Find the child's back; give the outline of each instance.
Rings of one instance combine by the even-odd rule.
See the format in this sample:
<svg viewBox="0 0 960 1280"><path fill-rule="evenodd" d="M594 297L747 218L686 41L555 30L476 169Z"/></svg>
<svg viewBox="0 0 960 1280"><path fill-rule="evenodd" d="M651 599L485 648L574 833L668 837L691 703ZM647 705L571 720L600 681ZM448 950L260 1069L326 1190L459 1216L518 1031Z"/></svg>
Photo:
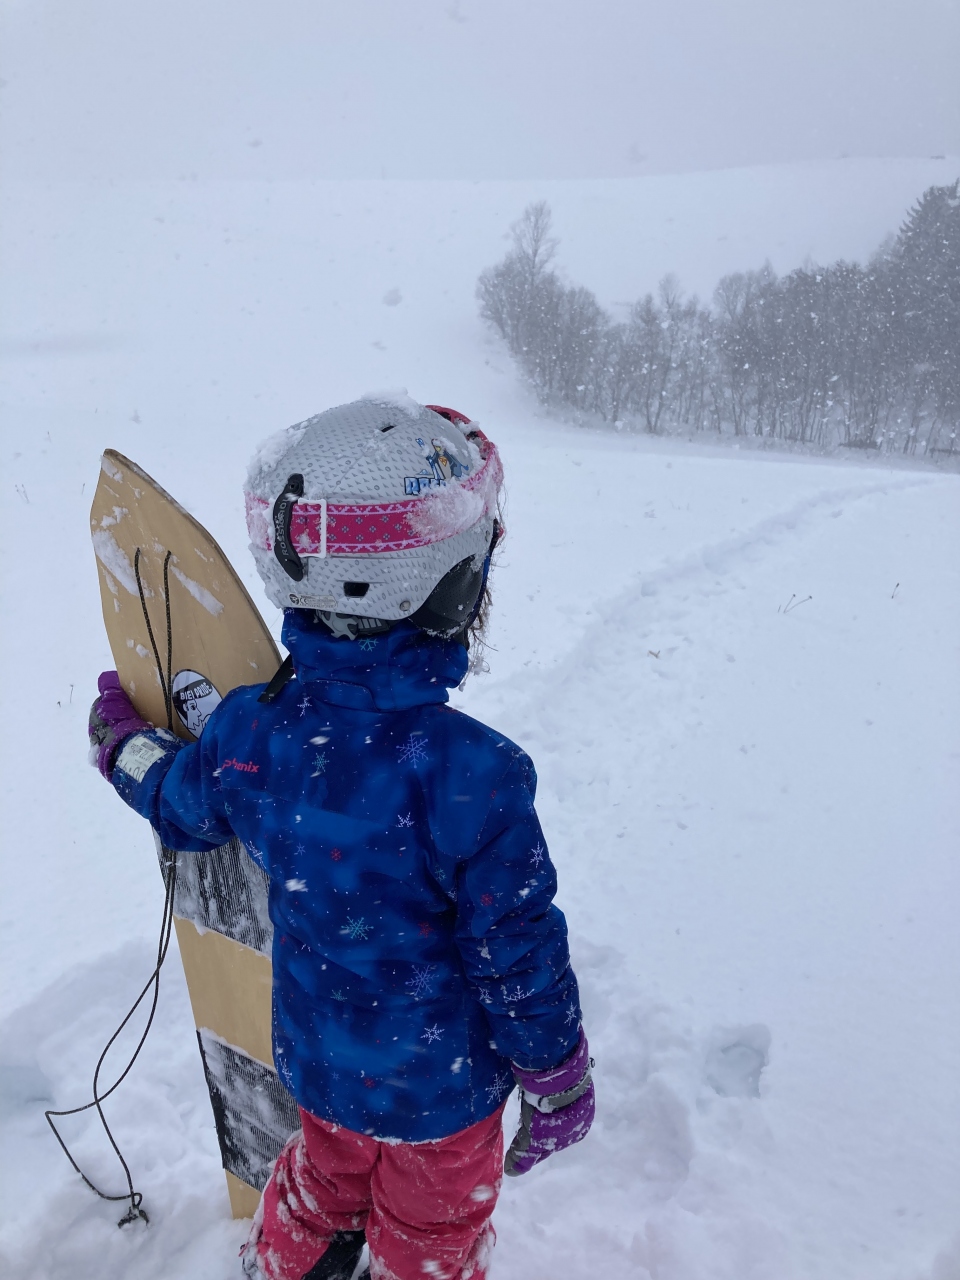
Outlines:
<svg viewBox="0 0 960 1280"><path fill-rule="evenodd" d="M276 1069L301 1107L304 1128L282 1153L267 1189L245 1262L249 1273L278 1280L346 1276L366 1231L375 1276L481 1276L502 1164L500 1111L518 1080L525 1089L522 1124L507 1161L516 1174L585 1134L593 1115L593 1096L564 919L552 903L557 883L534 808L535 774L529 758L512 742L447 705L448 693L466 674L470 628L480 606L499 526L493 516L500 466L489 442L418 406L357 404L319 415L262 456L248 504L253 548L272 599L285 608L284 634L295 679L236 690L221 702L194 745L177 744L102 699L94 706L101 767L124 798L155 825L167 847L189 852L239 838L269 876L273 945L273 1033ZM376 497L396 471L409 494L425 489L425 500L327 503L357 461ZM126 734L141 764L153 752L151 767L124 770ZM396 457L384 465L385 438Z"/></svg>

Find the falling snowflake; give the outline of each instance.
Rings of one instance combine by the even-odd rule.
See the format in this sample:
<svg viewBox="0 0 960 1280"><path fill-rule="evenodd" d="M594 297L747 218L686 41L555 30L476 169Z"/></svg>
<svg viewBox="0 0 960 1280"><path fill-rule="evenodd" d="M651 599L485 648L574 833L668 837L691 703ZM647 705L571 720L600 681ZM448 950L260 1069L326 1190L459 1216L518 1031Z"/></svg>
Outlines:
<svg viewBox="0 0 960 1280"><path fill-rule="evenodd" d="M285 888L290 892L298 892L305 891L307 888L306 880L293 878L294 879L288 879L285 883Z"/></svg>
<svg viewBox="0 0 960 1280"><path fill-rule="evenodd" d="M487 1005L492 1004L492 999L487 989L481 987L479 990L480 1003Z"/></svg>
<svg viewBox="0 0 960 1280"><path fill-rule="evenodd" d="M539 867L544 860L545 850L539 842L536 847L531 850L531 860L535 867Z"/></svg>
<svg viewBox="0 0 960 1280"><path fill-rule="evenodd" d="M398 748L399 754L399 762L403 763L408 761L416 765L423 762L427 758L426 751L427 741L420 735L410 733L407 742Z"/></svg>
<svg viewBox="0 0 960 1280"><path fill-rule="evenodd" d="M498 1073L486 1090L488 1104L501 1101L511 1090L513 1083L511 1079L504 1073Z"/></svg>
<svg viewBox="0 0 960 1280"><path fill-rule="evenodd" d="M366 637L359 642L359 647L362 651L369 652L375 649L378 644L378 640L370 637Z"/></svg>
<svg viewBox="0 0 960 1280"><path fill-rule="evenodd" d="M406 981L405 985L412 996L416 999L420 999L430 994L433 981L433 975L437 966L431 964L423 966L415 966L412 977Z"/></svg>
<svg viewBox="0 0 960 1280"><path fill-rule="evenodd" d="M302 843L298 843L296 847L296 854L301 855L306 852L306 848Z"/></svg>
<svg viewBox="0 0 960 1280"><path fill-rule="evenodd" d="M265 871L266 869L266 863L264 854L258 847L248 841L245 846L250 854Z"/></svg>
<svg viewBox="0 0 960 1280"><path fill-rule="evenodd" d="M429 1045L439 1040L442 1036L442 1031L436 1024L435 1026L426 1028L421 1038L427 1041Z"/></svg>
<svg viewBox="0 0 960 1280"><path fill-rule="evenodd" d="M356 919L348 918L345 930L350 938L354 940L358 939L365 940L369 937L372 927L366 923L364 917Z"/></svg>
<svg viewBox="0 0 960 1280"><path fill-rule="evenodd" d="M317 753L313 761L314 772L311 776L315 777L324 773L327 765L327 757L325 753Z"/></svg>
<svg viewBox="0 0 960 1280"><path fill-rule="evenodd" d="M225 814L228 816L232 814L233 810L232 806L227 802L225 801L223 806Z"/></svg>
<svg viewBox="0 0 960 1280"><path fill-rule="evenodd" d="M572 1002L567 1008L565 1014L565 1023L568 1025L578 1020L578 1013L575 1005Z"/></svg>
<svg viewBox="0 0 960 1280"><path fill-rule="evenodd" d="M336 990L331 993L333 999L340 1002L346 1002L347 998L343 992L339 990Z"/></svg>
<svg viewBox="0 0 960 1280"><path fill-rule="evenodd" d="M281 1060L280 1067L280 1073L288 1087L292 1091L294 1083L292 1073L289 1065L285 1060Z"/></svg>
<svg viewBox="0 0 960 1280"><path fill-rule="evenodd" d="M308 696L305 695L298 705L301 713L301 718L305 717L307 710L312 705L311 700Z"/></svg>
<svg viewBox="0 0 960 1280"><path fill-rule="evenodd" d="M411 812L404 815L398 815L397 824L398 828L412 828L413 824L413 820Z"/></svg>

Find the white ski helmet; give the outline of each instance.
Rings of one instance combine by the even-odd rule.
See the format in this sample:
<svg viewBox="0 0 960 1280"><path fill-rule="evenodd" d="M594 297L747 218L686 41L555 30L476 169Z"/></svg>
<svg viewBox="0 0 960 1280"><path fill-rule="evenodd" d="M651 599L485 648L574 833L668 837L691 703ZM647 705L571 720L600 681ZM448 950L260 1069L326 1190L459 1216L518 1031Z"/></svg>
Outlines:
<svg viewBox="0 0 960 1280"><path fill-rule="evenodd" d="M353 636L408 619L432 634L451 636L463 631L474 618L500 528L496 518L503 471L496 448L468 418L452 409L419 404L404 393L371 396L330 409L274 435L260 447L249 469L245 493L250 546L270 600L280 608L316 609L336 633Z"/></svg>

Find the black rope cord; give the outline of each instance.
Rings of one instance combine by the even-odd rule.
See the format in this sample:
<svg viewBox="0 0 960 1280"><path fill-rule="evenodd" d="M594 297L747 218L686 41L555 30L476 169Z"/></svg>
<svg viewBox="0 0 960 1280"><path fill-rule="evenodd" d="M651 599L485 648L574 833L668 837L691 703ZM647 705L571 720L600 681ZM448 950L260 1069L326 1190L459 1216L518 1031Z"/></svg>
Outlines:
<svg viewBox="0 0 960 1280"><path fill-rule="evenodd" d="M140 575L140 567L141 550L138 546L135 554L134 569L143 616L157 666L158 675L164 699L167 729L172 731L172 633L169 588L169 562L173 553L167 551L163 565L163 574L166 620L167 660L166 677L164 672L145 600L145 594Z"/></svg>
<svg viewBox="0 0 960 1280"><path fill-rule="evenodd" d="M158 1003L161 969L166 958L172 931L177 870L177 857L175 853L164 862L165 894L156 964L144 987L100 1054L94 1071L91 1102L68 1110L45 1110L45 1118L70 1163L86 1185L101 1199L112 1202L129 1200L130 1206L117 1225L122 1227L139 1219L149 1223L149 1218L142 1206L142 1193L135 1190L131 1172L108 1124L102 1105L127 1077L138 1057L151 1029ZM127 1191L120 1194L109 1194L100 1189L81 1169L54 1123L53 1117L66 1117L82 1113L96 1107L102 1127L121 1165L127 1184ZM143 615L153 650L164 698L168 729L172 729L172 633L168 570L171 553L167 551L163 567L167 646L167 667L164 673L148 613L139 568L141 552L138 546L135 557L134 568ZM152 996L148 1018L138 1043L121 1074L105 1092L99 1092L100 1075L109 1051L152 989Z"/></svg>

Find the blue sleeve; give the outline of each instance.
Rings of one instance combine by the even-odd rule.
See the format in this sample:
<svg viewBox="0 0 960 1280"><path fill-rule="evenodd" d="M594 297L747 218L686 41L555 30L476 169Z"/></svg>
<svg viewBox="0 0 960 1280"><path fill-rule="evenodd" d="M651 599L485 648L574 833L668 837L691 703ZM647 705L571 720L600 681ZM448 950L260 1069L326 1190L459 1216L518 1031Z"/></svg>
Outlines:
<svg viewBox="0 0 960 1280"><path fill-rule="evenodd" d="M232 839L234 834L227 821L219 781L213 734L209 723L201 741L184 744L165 730L155 729L133 735L124 742L117 755L111 780L118 794L137 812L151 823L165 846L173 850L200 852L215 848Z"/></svg>
<svg viewBox="0 0 960 1280"><path fill-rule="evenodd" d="M580 1024L579 990L570 962L565 918L553 902L557 881L534 807L535 773L527 756L516 758L497 786L478 851L459 865L457 889L457 941L469 982L485 1010L498 1049L520 1067L533 1071L551 1068L568 1056L577 1043Z"/></svg>

